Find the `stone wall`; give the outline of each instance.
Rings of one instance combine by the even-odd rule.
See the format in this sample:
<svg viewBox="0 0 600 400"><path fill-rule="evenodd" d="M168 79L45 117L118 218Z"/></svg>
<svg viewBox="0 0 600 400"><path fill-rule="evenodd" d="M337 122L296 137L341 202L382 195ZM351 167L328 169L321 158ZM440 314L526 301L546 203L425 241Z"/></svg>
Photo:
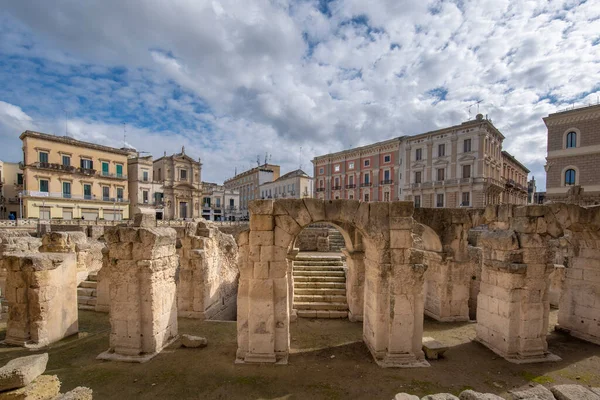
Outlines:
<svg viewBox="0 0 600 400"><path fill-rule="evenodd" d="M236 315L237 291L239 272L237 265L238 250L233 236L224 233L214 224L208 221L189 222L184 228L175 228L177 232L178 246L177 252L180 258L180 263L178 283L178 311L180 316L191 318L229 320L235 320Z"/></svg>
<svg viewBox="0 0 600 400"><path fill-rule="evenodd" d="M319 238L327 238L330 230L326 227L313 227L309 226L304 229L296 238L295 247L302 251L329 251L328 244L327 242L327 249L323 249L323 244L321 244L321 249L319 249Z"/></svg>
<svg viewBox="0 0 600 400"><path fill-rule="evenodd" d="M4 297L6 281L7 270L5 258L8 254L13 253L38 252L41 245L41 239L38 238L31 235L25 231L14 229L0 229L0 296Z"/></svg>

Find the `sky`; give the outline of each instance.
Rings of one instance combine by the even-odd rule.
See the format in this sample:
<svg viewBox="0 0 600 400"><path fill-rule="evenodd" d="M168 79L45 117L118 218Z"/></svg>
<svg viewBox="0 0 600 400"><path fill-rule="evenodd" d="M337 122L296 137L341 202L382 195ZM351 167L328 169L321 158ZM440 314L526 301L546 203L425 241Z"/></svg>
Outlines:
<svg viewBox="0 0 600 400"><path fill-rule="evenodd" d="M203 181L221 182L239 172L267 159L282 166L282 173L301 167L312 176L312 157L404 135L413 135L474 119L478 107L506 137L503 147L529 168L542 190L545 186L546 129L541 117L562 109L597 102L600 95L600 0L187 0L88 0L20 1L0 0L0 159L13 162L21 160L19 133L28 129L119 147L126 145L157 156L182 151L203 161Z"/></svg>

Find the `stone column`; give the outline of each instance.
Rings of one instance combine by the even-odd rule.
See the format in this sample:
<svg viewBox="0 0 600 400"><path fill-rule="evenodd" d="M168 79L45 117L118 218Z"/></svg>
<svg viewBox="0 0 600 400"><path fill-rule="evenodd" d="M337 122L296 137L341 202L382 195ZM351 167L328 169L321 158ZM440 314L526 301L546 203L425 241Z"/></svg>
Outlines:
<svg viewBox="0 0 600 400"><path fill-rule="evenodd" d="M75 253L37 253L27 252L18 254L11 254L5 258L7 268L6 297L9 307L6 338L5 343L30 348L37 348L46 346L78 332L77 285L77 270Z"/></svg>
<svg viewBox="0 0 600 400"><path fill-rule="evenodd" d="M297 319L297 310L293 309L294 288L293 267L295 258L300 251L300 248L293 248L288 252L287 259L287 268L288 290L288 305L290 316L290 321L295 322Z"/></svg>
<svg viewBox="0 0 600 400"><path fill-rule="evenodd" d="M175 273L178 266L178 258L175 247L176 241L176 231L171 228L156 228L154 213L136 214L133 227L118 227L107 229L105 236L109 252L108 276L110 291L110 319L111 325L110 346L108 350L97 357L101 359L134 362L145 362L157 355L163 348L176 340L178 331Z"/></svg>
<svg viewBox="0 0 600 400"><path fill-rule="evenodd" d="M365 282L365 255L363 251L350 251L343 247L342 252L346 257L347 268L346 281L346 294L349 310L348 319L353 322L363 321L364 298Z"/></svg>

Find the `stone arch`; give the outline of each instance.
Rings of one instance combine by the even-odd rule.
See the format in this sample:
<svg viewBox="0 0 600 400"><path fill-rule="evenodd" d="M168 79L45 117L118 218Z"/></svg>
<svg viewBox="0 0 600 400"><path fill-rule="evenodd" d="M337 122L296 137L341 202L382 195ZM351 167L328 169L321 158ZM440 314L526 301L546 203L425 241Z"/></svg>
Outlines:
<svg viewBox="0 0 600 400"><path fill-rule="evenodd" d="M240 235L239 263L240 279L238 294L238 339L237 362L286 363L289 352L289 326L290 318L289 279L290 263L288 251L293 239L305 227L312 223L323 222L335 223L346 230L355 229L363 237L365 271L363 323L363 339L378 364L387 367L427 366L422 350L423 310L423 277L426 269L423 252L413 247L413 206L411 202L369 203L351 200L283 199L279 200L258 200L250 203L250 230Z"/></svg>

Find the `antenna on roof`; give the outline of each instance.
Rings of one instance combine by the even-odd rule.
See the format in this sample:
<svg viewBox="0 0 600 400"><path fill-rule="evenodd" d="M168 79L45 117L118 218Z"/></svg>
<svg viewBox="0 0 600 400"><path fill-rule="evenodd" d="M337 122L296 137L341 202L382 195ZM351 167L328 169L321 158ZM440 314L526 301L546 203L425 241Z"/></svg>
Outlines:
<svg viewBox="0 0 600 400"><path fill-rule="evenodd" d="M300 171L302 169L302 165L301 161L302 157L302 146L300 146L299 152L299 156L298 163Z"/></svg>
<svg viewBox="0 0 600 400"><path fill-rule="evenodd" d="M256 162L257 162L257 166L260 166L260 157L261 156L257 155Z"/></svg>
<svg viewBox="0 0 600 400"><path fill-rule="evenodd" d="M266 152L265 155L264 164L267 165L268 161L268 152Z"/></svg>
<svg viewBox="0 0 600 400"><path fill-rule="evenodd" d="M465 108L467 109L469 114L469 119L471 115L471 107L475 106L476 104L477 108L477 114L479 114L479 104L483 102L483 99L472 104Z"/></svg>

